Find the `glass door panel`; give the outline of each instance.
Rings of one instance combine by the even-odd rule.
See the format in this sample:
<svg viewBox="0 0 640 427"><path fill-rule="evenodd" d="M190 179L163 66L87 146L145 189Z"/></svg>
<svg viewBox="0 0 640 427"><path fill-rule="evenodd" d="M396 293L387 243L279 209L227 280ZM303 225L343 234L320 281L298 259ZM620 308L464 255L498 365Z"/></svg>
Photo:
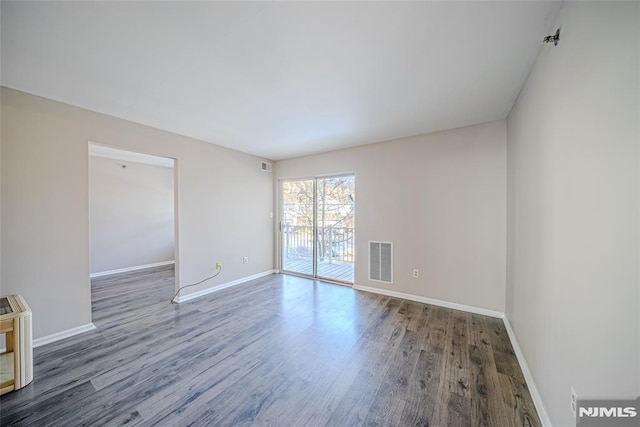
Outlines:
<svg viewBox="0 0 640 427"><path fill-rule="evenodd" d="M282 212L281 230L282 270L311 276L315 276L315 267L314 259L315 255L314 234L314 213L315 209L314 198L314 179L298 180L282 181L281 186Z"/></svg>
<svg viewBox="0 0 640 427"><path fill-rule="evenodd" d="M355 177L351 175L320 178L316 180L317 213L316 224L318 248L317 253L317 276L338 281L352 283L354 282L354 242L355 220Z"/></svg>

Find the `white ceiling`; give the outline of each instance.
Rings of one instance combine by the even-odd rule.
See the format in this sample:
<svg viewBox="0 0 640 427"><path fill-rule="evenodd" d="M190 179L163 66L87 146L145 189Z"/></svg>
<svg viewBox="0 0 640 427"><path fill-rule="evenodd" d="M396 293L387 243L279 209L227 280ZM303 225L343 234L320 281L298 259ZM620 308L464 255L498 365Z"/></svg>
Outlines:
<svg viewBox="0 0 640 427"><path fill-rule="evenodd" d="M7 2L1 3L1 83L5 86L275 160L468 125L506 117L541 48L561 4L557 2L509 2L487 1L457 2Z"/></svg>

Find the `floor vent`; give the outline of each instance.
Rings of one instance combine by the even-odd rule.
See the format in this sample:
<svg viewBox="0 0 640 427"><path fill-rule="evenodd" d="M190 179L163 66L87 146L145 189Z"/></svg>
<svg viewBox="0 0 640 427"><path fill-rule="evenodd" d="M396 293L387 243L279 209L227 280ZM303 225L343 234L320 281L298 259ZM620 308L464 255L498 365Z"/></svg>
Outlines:
<svg viewBox="0 0 640 427"><path fill-rule="evenodd" d="M389 283L393 283L393 244L389 242L383 242L369 241L369 280Z"/></svg>

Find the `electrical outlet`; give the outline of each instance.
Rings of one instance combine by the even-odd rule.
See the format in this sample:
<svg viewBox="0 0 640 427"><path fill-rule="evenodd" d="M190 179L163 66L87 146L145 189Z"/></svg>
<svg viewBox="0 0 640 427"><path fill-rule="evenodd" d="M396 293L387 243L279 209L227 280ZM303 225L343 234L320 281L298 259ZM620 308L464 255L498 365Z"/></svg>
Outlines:
<svg viewBox="0 0 640 427"><path fill-rule="evenodd" d="M576 415L577 409L577 394L573 387L571 387L571 410L575 418Z"/></svg>
<svg viewBox="0 0 640 427"><path fill-rule="evenodd" d="M247 257L243 257L242 261L244 265L245 264L248 264L249 262L249 258Z"/></svg>
<svg viewBox="0 0 640 427"><path fill-rule="evenodd" d="M216 269L218 270L222 269L222 263L220 262L216 262Z"/></svg>
<svg viewBox="0 0 640 427"><path fill-rule="evenodd" d="M414 269L413 272L413 277L415 278L419 278L419 271L418 269Z"/></svg>

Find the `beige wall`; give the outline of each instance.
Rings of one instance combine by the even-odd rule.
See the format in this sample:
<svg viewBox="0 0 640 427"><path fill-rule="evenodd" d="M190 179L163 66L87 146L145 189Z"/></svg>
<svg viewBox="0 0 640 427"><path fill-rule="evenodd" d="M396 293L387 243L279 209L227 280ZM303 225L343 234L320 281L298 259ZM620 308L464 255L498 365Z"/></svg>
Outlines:
<svg viewBox="0 0 640 427"><path fill-rule="evenodd" d="M506 202L506 129L504 120L469 127L277 162L275 166L276 178L281 179L316 176L354 171L356 177L356 246L355 284L373 287L503 312L505 288ZM394 243L394 284L388 285L368 280L368 240L390 241ZM412 278L413 269L420 269L420 279Z"/></svg>
<svg viewBox="0 0 640 427"><path fill-rule="evenodd" d="M569 409L571 385L583 397L638 396L639 276L638 266L639 138L639 70L638 66L640 18L637 2L566 2L553 29L562 27L561 39L557 47L545 46L508 119L508 245L507 314L553 424L563 426L576 424Z"/></svg>
<svg viewBox="0 0 640 427"><path fill-rule="evenodd" d="M99 157L89 156L89 163L90 259L90 273L98 273L174 260L174 168Z"/></svg>
<svg viewBox="0 0 640 427"><path fill-rule="evenodd" d="M177 135L8 89L2 87L2 244L2 293L21 293L33 309L34 335L38 338L90 323L88 188L88 141L149 154L177 159L178 271L180 284L193 283L214 272L216 260L223 263L223 272L216 280L182 291L186 294L273 269L273 220L269 218L273 207L273 176L261 171L259 158ZM249 256L250 264L242 264L242 256Z"/></svg>

